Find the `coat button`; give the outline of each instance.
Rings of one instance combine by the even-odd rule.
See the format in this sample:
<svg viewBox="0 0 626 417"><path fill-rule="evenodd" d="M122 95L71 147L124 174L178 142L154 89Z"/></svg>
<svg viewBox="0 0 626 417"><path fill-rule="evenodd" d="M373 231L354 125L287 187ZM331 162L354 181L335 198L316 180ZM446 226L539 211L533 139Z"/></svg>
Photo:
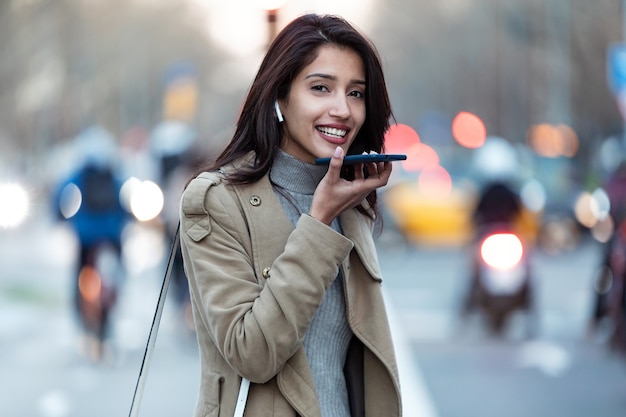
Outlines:
<svg viewBox="0 0 626 417"><path fill-rule="evenodd" d="M266 279L270 278L270 272L271 268L269 267L265 267L262 272L262 276Z"/></svg>
<svg viewBox="0 0 626 417"><path fill-rule="evenodd" d="M254 195L250 197L249 201L252 206L259 206L261 203L261 199L259 196L255 195Z"/></svg>

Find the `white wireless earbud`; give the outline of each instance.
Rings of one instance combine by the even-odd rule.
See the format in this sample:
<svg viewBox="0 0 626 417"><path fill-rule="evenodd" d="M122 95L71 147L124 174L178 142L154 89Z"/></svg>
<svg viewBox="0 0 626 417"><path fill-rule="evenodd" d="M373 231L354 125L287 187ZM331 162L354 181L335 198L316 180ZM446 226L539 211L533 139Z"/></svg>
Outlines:
<svg viewBox="0 0 626 417"><path fill-rule="evenodd" d="M283 122L284 120L284 118L281 112L279 107L278 100L276 100L275 103L275 109L277 117L279 122Z"/></svg>

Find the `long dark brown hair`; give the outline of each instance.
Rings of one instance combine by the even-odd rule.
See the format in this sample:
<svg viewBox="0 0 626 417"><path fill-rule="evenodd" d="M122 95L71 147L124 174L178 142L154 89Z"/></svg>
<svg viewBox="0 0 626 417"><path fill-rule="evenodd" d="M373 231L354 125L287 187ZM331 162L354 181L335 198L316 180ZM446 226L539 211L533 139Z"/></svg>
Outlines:
<svg viewBox="0 0 626 417"><path fill-rule="evenodd" d="M212 171L232 162L253 150L256 155L254 164L229 172L226 179L233 184L253 183L268 173L282 140L282 128L275 115L274 102L287 96L292 82L302 69L315 60L320 47L324 45L335 45L352 49L363 59L366 73L366 85L365 92L366 114L365 121L349 149L347 154L359 154L365 151L383 152L384 146L384 135L389 126L392 113L381 63L378 53L374 45L354 27L341 17L329 15L306 14L295 19L280 32L270 46L251 86L242 108L233 138L223 152L208 166L204 167L201 171ZM377 212L376 191L366 197L370 207ZM353 174L347 169L342 175L350 180Z"/></svg>

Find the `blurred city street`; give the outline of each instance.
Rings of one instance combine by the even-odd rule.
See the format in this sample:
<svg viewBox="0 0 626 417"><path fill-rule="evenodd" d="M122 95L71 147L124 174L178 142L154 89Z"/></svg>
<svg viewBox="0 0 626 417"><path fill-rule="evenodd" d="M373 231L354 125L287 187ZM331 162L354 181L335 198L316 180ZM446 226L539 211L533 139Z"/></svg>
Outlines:
<svg viewBox="0 0 626 417"><path fill-rule="evenodd" d="M458 317L459 301L465 288L468 256L462 248L435 248L407 246L391 234L383 234L379 241L381 262L385 278L384 285L394 325L407 349L409 357L399 356L402 376L414 376L405 390L415 389L406 403L419 401L418 407L408 406L406 416L448 417L465 416L515 416L622 417L626 409L626 362L610 354L600 334L586 340L585 333L591 306L591 277L598 261L599 245L588 241L571 251L556 255L534 254L539 329L535 338L523 338L524 317L514 319L509 333L502 340L488 335L478 317L471 317L462 324ZM94 363L84 355L69 305L69 295L73 242L67 230L43 216L31 218L22 233L4 233L0 235L0 359L2 368L0 414L15 416L67 417L93 415L120 416L128 414L162 278L162 262L139 273L131 273L125 283L115 319L112 354L102 363ZM172 305L167 303L139 415L152 416L192 415L198 380L196 343L186 332Z"/></svg>
<svg viewBox="0 0 626 417"><path fill-rule="evenodd" d="M626 359L609 348L612 329L618 329L626 347L626 1L415 0L283 0L264 3L257 0L61 1L0 1L0 309L0 416L48 417L125 416L129 412L163 278L169 242L178 219L180 194L191 175L221 152L229 142L251 81L277 31L304 12L340 14L370 37L379 52L394 116L384 138L384 152L406 154L377 198L386 229L377 241L387 304L398 357L406 417L626 417ZM120 239L126 272L113 316L110 342L101 361L92 360L93 351L81 336L71 297L81 248L69 224L86 233L114 234L115 250ZM196 342L171 293L167 300L139 414L153 417L192 416L200 377ZM462 313L474 259L482 263L484 275L524 277L529 259L532 314L516 313L499 337L490 333L484 316ZM518 242L532 242L507 271L492 269L486 255L471 254L468 244L484 231L485 212L477 213L487 189L507 187L518 209L505 223ZM84 223L83 212L107 194L116 210L116 222ZM605 291L605 318L595 332L589 332L596 287ZM97 170L116 187L78 186L78 172ZM501 194L497 195L491 213L504 213ZM497 259L511 256L509 248L498 248ZM606 269L597 274L606 252Z"/></svg>

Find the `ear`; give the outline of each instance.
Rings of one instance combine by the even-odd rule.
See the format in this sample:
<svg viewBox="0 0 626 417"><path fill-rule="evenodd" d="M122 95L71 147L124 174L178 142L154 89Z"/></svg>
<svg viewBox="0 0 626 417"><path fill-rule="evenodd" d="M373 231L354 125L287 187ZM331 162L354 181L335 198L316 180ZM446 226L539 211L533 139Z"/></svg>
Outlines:
<svg viewBox="0 0 626 417"><path fill-rule="evenodd" d="M283 122L284 120L284 118L281 112L278 101L277 99L274 104L275 109L277 117L279 122Z"/></svg>

